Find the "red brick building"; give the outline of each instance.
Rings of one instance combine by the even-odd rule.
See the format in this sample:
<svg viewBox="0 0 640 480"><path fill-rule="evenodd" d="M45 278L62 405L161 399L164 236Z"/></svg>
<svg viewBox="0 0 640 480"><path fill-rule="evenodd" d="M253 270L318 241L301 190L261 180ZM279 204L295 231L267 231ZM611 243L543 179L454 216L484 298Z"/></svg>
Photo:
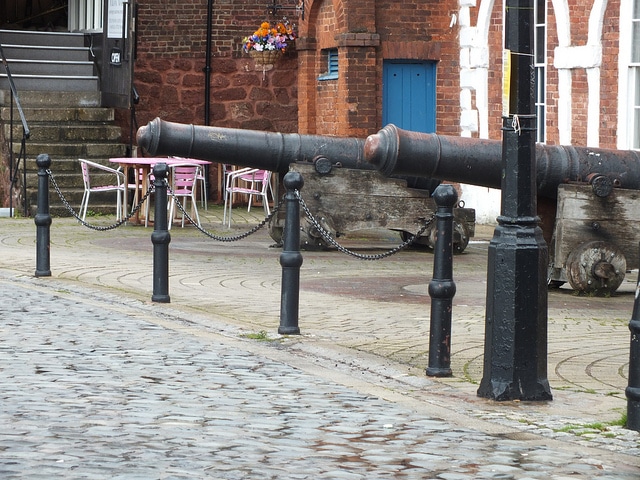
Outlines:
<svg viewBox="0 0 640 480"><path fill-rule="evenodd" d="M157 116L168 120L204 124L206 79L210 80L209 121L210 125L278 131L365 137L390 122L412 130L434 131L440 134L499 139L502 110L503 3L490 0L304 0L304 20L295 12L302 0L284 0L275 17L266 12L269 4L246 0L212 1L210 76L206 76L208 0L139 0L134 84L140 95L136 119L140 126ZM640 148L640 0L534 0L535 10L538 134L540 142L624 149ZM283 55L272 70L264 71L242 50L242 39L253 32L263 20L279 19L285 14L295 24L299 35L295 47ZM493 210L487 214L495 219L497 196L478 200L485 192L465 189L468 206L492 205ZM126 136L129 131L129 112L122 110L117 116ZM103 0L69 0L70 12L79 5L101 4Z"/></svg>
<svg viewBox="0 0 640 480"><path fill-rule="evenodd" d="M435 102L427 105L436 133L500 139L502 102L502 2L468 0L431 2L376 0L306 0L304 21L291 10L280 11L296 22L299 34L295 50L284 56L272 71L255 70L252 60L241 51L241 39L268 17L264 5L238 0L214 6L212 64L211 125L363 137L380 129L388 117L385 102L404 103L406 108L415 108L416 101L408 91L399 96L387 91L388 66L425 63L435 72L432 88ZM640 124L639 102L640 12L639 0L553 1L536 0L536 64L539 82L539 141L616 148L639 148ZM205 1L190 3L151 0L140 2L138 59L135 79L143 101L138 108L141 124L156 116L184 122L202 123L205 25Z"/></svg>

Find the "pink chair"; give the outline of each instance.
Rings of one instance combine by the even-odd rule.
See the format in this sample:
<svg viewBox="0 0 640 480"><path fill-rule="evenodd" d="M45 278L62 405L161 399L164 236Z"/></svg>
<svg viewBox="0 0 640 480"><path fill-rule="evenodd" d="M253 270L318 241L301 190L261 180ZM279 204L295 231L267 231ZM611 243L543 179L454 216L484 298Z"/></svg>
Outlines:
<svg viewBox="0 0 640 480"><path fill-rule="evenodd" d="M168 227L170 230L174 217L176 205L176 200L179 200L184 210L186 210L188 201L191 200L191 218L195 220L198 226L202 226L201 225L197 208L196 189L198 165L182 164L171 165L171 185L169 209L169 222ZM185 216L183 211L181 226L184 227L185 220Z"/></svg>
<svg viewBox="0 0 640 480"><path fill-rule="evenodd" d="M234 194L245 194L249 195L248 211L250 211L253 195L261 197L266 216L270 215L269 200L269 191L273 200L273 192L271 188L271 172L267 170L251 169L242 169L229 174L225 191L225 206L224 204L225 213L223 216L223 223L228 219L228 225L231 226L231 214ZM248 186L243 186L243 184L248 184ZM228 209L228 217L226 213Z"/></svg>
<svg viewBox="0 0 640 480"><path fill-rule="evenodd" d="M198 165L198 168L196 178L197 183L200 184L199 190L201 203L207 211L208 205L207 182L205 166L203 165ZM176 160L183 161L186 165L189 161L188 158L172 156L168 158Z"/></svg>

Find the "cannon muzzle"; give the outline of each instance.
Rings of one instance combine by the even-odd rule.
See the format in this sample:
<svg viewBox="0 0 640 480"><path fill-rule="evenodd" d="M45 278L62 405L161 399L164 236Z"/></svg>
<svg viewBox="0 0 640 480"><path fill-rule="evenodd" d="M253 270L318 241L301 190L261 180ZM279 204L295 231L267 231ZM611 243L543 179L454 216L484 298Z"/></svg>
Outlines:
<svg viewBox="0 0 640 480"><path fill-rule="evenodd" d="M365 142L364 153L366 159L386 176L408 175L496 188L502 188L502 141L497 141L428 134L402 130L393 125L388 125L377 133L368 137ZM608 185L627 189L640 190L640 152L634 151L536 144L536 178L538 195L549 198L556 198L558 186L563 183L581 182L590 183L597 179L599 188L606 190Z"/></svg>
<svg viewBox="0 0 640 480"><path fill-rule="evenodd" d="M374 166L365 161L363 154L364 140L353 138L278 133L249 130L189 125L169 122L156 118L147 125L140 128L137 135L138 145L145 149L150 155L167 155L194 158L241 166L264 169L284 173L288 171L289 165L294 162L317 162L320 158L326 163L325 168L333 165L356 169L374 170Z"/></svg>

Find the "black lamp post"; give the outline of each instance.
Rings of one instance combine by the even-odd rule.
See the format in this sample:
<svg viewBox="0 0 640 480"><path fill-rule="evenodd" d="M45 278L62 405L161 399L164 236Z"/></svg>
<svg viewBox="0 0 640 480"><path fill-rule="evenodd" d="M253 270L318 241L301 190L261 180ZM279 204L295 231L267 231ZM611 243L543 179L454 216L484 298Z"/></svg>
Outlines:
<svg viewBox="0 0 640 480"><path fill-rule="evenodd" d="M482 397L498 400L551 400L552 396L547 378L547 291L546 281L548 253L536 213L535 144L536 121L535 110L534 27L534 0L507 0L504 19L505 37L503 95L502 204L497 226L489 246L484 361L483 377L477 393Z"/></svg>

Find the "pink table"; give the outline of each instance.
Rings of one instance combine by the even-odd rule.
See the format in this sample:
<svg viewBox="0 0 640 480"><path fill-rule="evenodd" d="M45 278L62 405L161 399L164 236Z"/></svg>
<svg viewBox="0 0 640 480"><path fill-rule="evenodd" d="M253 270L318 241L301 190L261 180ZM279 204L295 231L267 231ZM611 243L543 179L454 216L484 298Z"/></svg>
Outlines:
<svg viewBox="0 0 640 480"><path fill-rule="evenodd" d="M197 159L172 157L118 157L118 158L109 158L109 162L118 164L123 167L123 171L125 179L124 204L126 209L128 205L129 179L129 171L134 170L135 186L135 200L138 201L138 193L145 195L149 188L148 178L151 171L156 164L161 163L165 163L169 166L179 164L204 165L211 164L211 162ZM137 224L144 223L146 212L142 205L131 220Z"/></svg>

